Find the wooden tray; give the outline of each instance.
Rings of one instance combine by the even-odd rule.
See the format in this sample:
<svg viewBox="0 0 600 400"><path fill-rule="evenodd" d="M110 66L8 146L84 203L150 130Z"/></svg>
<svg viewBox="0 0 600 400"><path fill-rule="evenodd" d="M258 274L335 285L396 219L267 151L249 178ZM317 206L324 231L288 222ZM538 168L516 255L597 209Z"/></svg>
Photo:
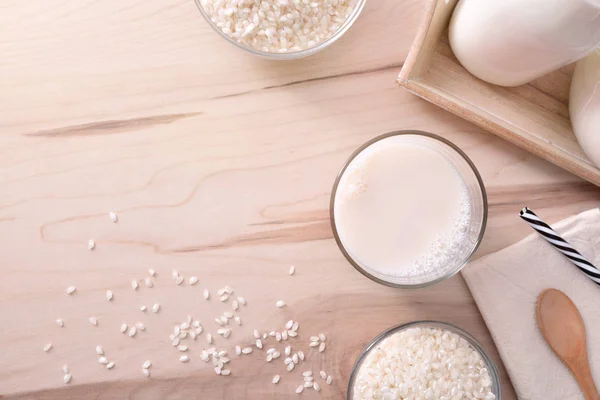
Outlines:
<svg viewBox="0 0 600 400"><path fill-rule="evenodd" d="M528 84L511 88L499 87L482 81L472 75L462 67L450 49L447 33L448 24L457 0L431 0L427 6L426 15L398 78L398 83L411 92L469 121L595 184L600 186L600 170L590 162L575 139L570 123L568 109L568 97L573 65L554 72Z"/></svg>

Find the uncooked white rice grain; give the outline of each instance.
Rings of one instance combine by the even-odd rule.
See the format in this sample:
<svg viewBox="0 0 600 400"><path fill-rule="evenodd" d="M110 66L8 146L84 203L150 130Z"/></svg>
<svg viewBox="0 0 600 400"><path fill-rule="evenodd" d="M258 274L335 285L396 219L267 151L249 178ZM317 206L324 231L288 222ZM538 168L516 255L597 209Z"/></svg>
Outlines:
<svg viewBox="0 0 600 400"><path fill-rule="evenodd" d="M133 290L137 290L139 286L138 282L136 281L138 280L132 280L131 285L133 289Z"/></svg>
<svg viewBox="0 0 600 400"><path fill-rule="evenodd" d="M295 365L293 362L289 364L288 363L287 370L289 372L290 372L294 369Z"/></svg>
<svg viewBox="0 0 600 400"><path fill-rule="evenodd" d="M214 370L217 375L220 375L221 373L221 368L217 366Z"/></svg>
<svg viewBox="0 0 600 400"><path fill-rule="evenodd" d="M125 333L127 330L128 329L127 324L123 323L120 328L120 332L123 333Z"/></svg>
<svg viewBox="0 0 600 400"><path fill-rule="evenodd" d="M220 296L220 298L219 298L221 302L225 302L229 299L229 295L227 294L223 294L225 295Z"/></svg>
<svg viewBox="0 0 600 400"><path fill-rule="evenodd" d="M292 330L288 331L287 330L287 335L290 337L297 337L297 335L298 335L296 331L290 331Z"/></svg>
<svg viewBox="0 0 600 400"><path fill-rule="evenodd" d="M275 331L271 331L270 333L269 331L269 336L274 337L276 336L276 332Z"/></svg>
<svg viewBox="0 0 600 400"><path fill-rule="evenodd" d="M333 376L329 375L326 380L326 381L329 386L332 382L332 377Z"/></svg>
<svg viewBox="0 0 600 400"><path fill-rule="evenodd" d="M147 311L147 307L145 305L141 305L143 306L140 306L140 310L143 312L146 312Z"/></svg>
<svg viewBox="0 0 600 400"><path fill-rule="evenodd" d="M275 336L276 340L276 341L280 342L282 337L281 334L282 333L276 332Z"/></svg>
<svg viewBox="0 0 600 400"><path fill-rule="evenodd" d="M231 329L226 329L223 335L224 338L228 338L229 337L231 333Z"/></svg>
<svg viewBox="0 0 600 400"><path fill-rule="evenodd" d="M326 345L324 342L320 344L319 347L319 352L323 352L325 350L326 346Z"/></svg>
<svg viewBox="0 0 600 400"><path fill-rule="evenodd" d="M106 368L110 370L111 369L115 366L115 363L112 361L110 361L107 365L106 363Z"/></svg>
<svg viewBox="0 0 600 400"><path fill-rule="evenodd" d="M47 343L44 347L44 349L43 347L44 352L49 352L52 348L53 347L52 343Z"/></svg>
<svg viewBox="0 0 600 400"><path fill-rule="evenodd" d="M320 387L318 383L316 382L314 382L313 385L314 390L318 392L320 392Z"/></svg>
<svg viewBox="0 0 600 400"><path fill-rule="evenodd" d="M291 267L290 265L289 271L289 275L294 275L295 271L295 267L293 264Z"/></svg>
<svg viewBox="0 0 600 400"><path fill-rule="evenodd" d="M298 322L294 322L294 323L291 329L292 331L297 332L298 328L299 328L299 324Z"/></svg>
<svg viewBox="0 0 600 400"><path fill-rule="evenodd" d="M155 277L156 275L156 273L154 269L150 268L149 270L148 268L148 274L149 272L150 276Z"/></svg>
<svg viewBox="0 0 600 400"><path fill-rule="evenodd" d="M291 346L289 345L285 347L284 352L285 355L288 356L291 354Z"/></svg>
<svg viewBox="0 0 600 400"><path fill-rule="evenodd" d="M213 338L212 340L212 336L209 332L206 336L206 339L209 344L212 344Z"/></svg>
<svg viewBox="0 0 600 400"><path fill-rule="evenodd" d="M74 293L77 290L75 286L71 286L66 289L66 293L70 295Z"/></svg>
<svg viewBox="0 0 600 400"><path fill-rule="evenodd" d="M234 318L235 323L239 326L241 326L242 325L242 321L240 317L236 316Z"/></svg>
<svg viewBox="0 0 600 400"><path fill-rule="evenodd" d="M292 359L294 364L298 364L299 360L297 353L294 353L292 357Z"/></svg>
<svg viewBox="0 0 600 400"><path fill-rule="evenodd" d="M224 325L228 325L229 323L229 319L225 316L224 315L220 317L221 323L222 321Z"/></svg>
<svg viewBox="0 0 600 400"><path fill-rule="evenodd" d="M305 382L312 381L310 382L314 381L313 377L311 376L306 376L308 377L304 377L304 380Z"/></svg>
<svg viewBox="0 0 600 400"><path fill-rule="evenodd" d="M113 292L111 290L107 290L106 293L106 297L108 301L112 301L113 297Z"/></svg>
<svg viewBox="0 0 600 400"><path fill-rule="evenodd" d="M94 249L96 245L94 240L92 239L91 238L88 242L88 248L89 250L93 250Z"/></svg>
<svg viewBox="0 0 600 400"><path fill-rule="evenodd" d="M301 358L299 359L303 361L305 360L305 356L303 351L298 351L297 353L299 358Z"/></svg>
<svg viewBox="0 0 600 400"><path fill-rule="evenodd" d="M190 324L188 322L184 322L179 325L180 330L186 330L190 328Z"/></svg>
<svg viewBox="0 0 600 400"><path fill-rule="evenodd" d="M250 347L246 347L242 349L242 353L246 355L251 353L252 352L252 348Z"/></svg>
<svg viewBox="0 0 600 400"><path fill-rule="evenodd" d="M108 359L106 357L102 356L98 358L98 362L101 364L105 364L104 365L108 364Z"/></svg>
<svg viewBox="0 0 600 400"><path fill-rule="evenodd" d="M193 339L191 340L195 340L197 336L197 334L195 332L191 331L187 334Z"/></svg>
<svg viewBox="0 0 600 400"><path fill-rule="evenodd" d="M308 345L311 347L317 347L319 346L319 342L312 342Z"/></svg>
<svg viewBox="0 0 600 400"><path fill-rule="evenodd" d="M160 309L160 305L159 303L155 303L152 307L152 309L153 313L157 313Z"/></svg>
<svg viewBox="0 0 600 400"><path fill-rule="evenodd" d="M307 388L309 388L313 386L313 382L311 381L305 381L304 383L304 387Z"/></svg>
<svg viewBox="0 0 600 400"><path fill-rule="evenodd" d="M286 365L290 365L288 364L293 363L293 361L291 357L287 357L286 359L285 357L284 364Z"/></svg>
<svg viewBox="0 0 600 400"><path fill-rule="evenodd" d="M177 346L180 344L180 340L179 337L175 337L172 342L172 346L176 347Z"/></svg>
<svg viewBox="0 0 600 400"><path fill-rule="evenodd" d="M144 324L140 322L139 322L135 324L136 328L141 331L145 331L145 329L146 329Z"/></svg>
<svg viewBox="0 0 600 400"><path fill-rule="evenodd" d="M305 371L301 374L305 377L309 377L312 376L313 372L312 374L312 371Z"/></svg>
<svg viewBox="0 0 600 400"><path fill-rule="evenodd" d="M98 356L99 355L104 355L104 351L102 347L103 346L97 345L95 349Z"/></svg>
<svg viewBox="0 0 600 400"><path fill-rule="evenodd" d="M56 322L56 324L60 327L64 327L64 321L61 319L57 319Z"/></svg>
<svg viewBox="0 0 600 400"><path fill-rule="evenodd" d="M288 340L288 335L287 331L284 330L281 334L281 336L284 341L287 340Z"/></svg>
<svg viewBox="0 0 600 400"><path fill-rule="evenodd" d="M275 375L272 380L273 385L274 384L277 384L280 380L280 375Z"/></svg>
<svg viewBox="0 0 600 400"><path fill-rule="evenodd" d="M173 270L172 272L172 276L174 279L179 277L180 275L178 271L177 270Z"/></svg>
<svg viewBox="0 0 600 400"><path fill-rule="evenodd" d="M184 278L180 276L179 276L175 278L175 281L176 285L180 285L184 282Z"/></svg>
<svg viewBox="0 0 600 400"><path fill-rule="evenodd" d="M113 223L119 222L118 221L118 216L115 212L111 211L110 213L109 211L109 217Z"/></svg>
<svg viewBox="0 0 600 400"><path fill-rule="evenodd" d="M304 391L304 386L303 384L301 385L294 391L298 394L302 393L303 389Z"/></svg>
<svg viewBox="0 0 600 400"><path fill-rule="evenodd" d="M253 331L253 335L255 339L259 339L260 337L260 332L259 334L258 330L254 329Z"/></svg>
<svg viewBox="0 0 600 400"><path fill-rule="evenodd" d="M144 377L149 378L150 376L150 371L147 369L142 369L142 373Z"/></svg>
<svg viewBox="0 0 600 400"><path fill-rule="evenodd" d="M202 350L201 355L202 356L200 356L203 361L207 362L209 359L209 355L207 351L206 350Z"/></svg>
<svg viewBox="0 0 600 400"><path fill-rule="evenodd" d="M310 336L310 338L309 338L311 342L317 342L319 341L319 337L317 336Z"/></svg>
<svg viewBox="0 0 600 400"><path fill-rule="evenodd" d="M244 306L248 305L247 304L246 300L242 297L237 297L237 299L240 305Z"/></svg>
<svg viewBox="0 0 600 400"><path fill-rule="evenodd" d="M221 375L223 376L227 376L231 374L231 371L229 369L225 369L221 371Z"/></svg>
<svg viewBox="0 0 600 400"><path fill-rule="evenodd" d="M321 333L318 335L320 340L322 341L326 341L326 335L323 333Z"/></svg>
<svg viewBox="0 0 600 400"><path fill-rule="evenodd" d="M144 369L148 369L152 366L152 362L149 360L147 360L143 363L142 368Z"/></svg>
<svg viewBox="0 0 600 400"><path fill-rule="evenodd" d="M239 304L237 300L233 300L232 303L232 309L233 311L237 311L239 308Z"/></svg>
<svg viewBox="0 0 600 400"><path fill-rule="evenodd" d="M147 287L152 288L154 286L153 282L151 278L147 277L146 279L145 277L145 283Z"/></svg>
<svg viewBox="0 0 600 400"><path fill-rule="evenodd" d="M285 325L285 328L288 330L290 330L292 327L294 323L294 321L293 320L289 320Z"/></svg>
<svg viewBox="0 0 600 400"><path fill-rule="evenodd" d="M226 312L224 312L223 316L224 316L228 319L234 318L233 317L233 313L228 311Z"/></svg>
<svg viewBox="0 0 600 400"><path fill-rule="evenodd" d="M225 286L224 290L229 294L232 294L233 293L233 289L229 286Z"/></svg>
<svg viewBox="0 0 600 400"><path fill-rule="evenodd" d="M193 276L188 279L188 284L190 285L194 285L198 282L198 278L195 276Z"/></svg>
<svg viewBox="0 0 600 400"><path fill-rule="evenodd" d="M64 373L65 374L69 373L69 370L68 365L64 364L66 365L63 365L62 369Z"/></svg>
<svg viewBox="0 0 600 400"><path fill-rule="evenodd" d="M136 327L132 327L129 329L129 333L128 333L130 337L134 337L136 335L137 331Z"/></svg>
<svg viewBox="0 0 600 400"><path fill-rule="evenodd" d="M285 307L286 305L286 303L284 301L280 300L279 299L276 303L276 307L281 308Z"/></svg>
<svg viewBox="0 0 600 400"><path fill-rule="evenodd" d="M97 318L92 316L92 317L89 318L89 322L93 325L96 326L98 325L98 321Z"/></svg>
<svg viewBox="0 0 600 400"><path fill-rule="evenodd" d="M325 371L320 371L320 373L319 373L322 379L326 379L327 377L327 375Z"/></svg>
<svg viewBox="0 0 600 400"><path fill-rule="evenodd" d="M266 361L269 362L270 362L274 359L273 358L272 354L268 354L266 357Z"/></svg>
<svg viewBox="0 0 600 400"><path fill-rule="evenodd" d="M273 353L273 359L275 359L279 358L281 354L279 354L281 353L277 351Z"/></svg>
<svg viewBox="0 0 600 400"><path fill-rule="evenodd" d="M184 355L179 358L180 362L185 363L189 361L189 357L186 355Z"/></svg>
<svg viewBox="0 0 600 400"><path fill-rule="evenodd" d="M257 339L256 342L256 347L260 349L264 348L263 347L262 341L259 339Z"/></svg>
<svg viewBox="0 0 600 400"><path fill-rule="evenodd" d="M71 381L71 375L72 374L68 373L64 375L63 380L64 383L67 384Z"/></svg>
<svg viewBox="0 0 600 400"><path fill-rule="evenodd" d="M226 294L226 290L223 288L219 289L218 288L217 295L220 296L224 296L222 295Z"/></svg>
<svg viewBox="0 0 600 400"><path fill-rule="evenodd" d="M240 355L241 353L241 347L238 345L235 346L235 351L236 355Z"/></svg>

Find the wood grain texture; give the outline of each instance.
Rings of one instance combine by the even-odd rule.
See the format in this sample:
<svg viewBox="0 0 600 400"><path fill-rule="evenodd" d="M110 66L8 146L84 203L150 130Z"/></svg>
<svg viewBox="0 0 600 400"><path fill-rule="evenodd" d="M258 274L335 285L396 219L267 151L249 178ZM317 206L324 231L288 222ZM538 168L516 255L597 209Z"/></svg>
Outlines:
<svg viewBox="0 0 600 400"><path fill-rule="evenodd" d="M458 0L428 0L424 19L418 30L417 36L398 78L399 84L419 96L470 121L527 150L595 184L600 186L600 169L589 160L576 140L570 122L568 108L568 96L573 69L572 65L562 68L525 85L514 87L503 87L490 84L471 75L459 62L453 54L448 43L447 29L454 7Z"/></svg>
<svg viewBox="0 0 600 400"><path fill-rule="evenodd" d="M501 367L497 352L462 277L457 276L435 287L414 291L395 290L370 282L354 270L337 250L328 221L329 193L338 169L356 147L380 133L401 129L418 129L437 133L457 143L478 165L489 193L490 221L477 257L511 244L531 232L518 218L518 212L525 204L537 209L550 223L599 204L600 189L394 86L394 81L413 40L426 3L421 0L369 2L355 26L335 45L314 57L290 63L267 62L247 55L220 40L205 23L190 0L101 1L43 0L11 1L0 4L0 55L0 272L0 395L13 399L189 399L292 399L303 369L325 370L334 376L333 385L302 395L308 399L343 399L353 362L363 347L377 334L392 325L419 319L437 319L455 324L475 335ZM306 365L288 374L281 364L266 364L263 353L232 359L230 377L219 377L197 357L204 341L191 345L191 362L183 366L167 338L174 324L191 315L202 320L207 331L215 332L214 318L230 307L201 297L205 286L213 293L225 284L233 287L250 302L241 313L244 325L227 340L217 339L218 347L250 342L252 329L278 329L290 318L300 321L300 339L290 342L295 349L308 350L308 336L324 331L329 337L325 354L310 353ZM131 290L130 280L147 276L148 267L158 271L154 289ZM123 322L143 321L148 327L133 340L118 332ZM172 269L201 278L197 286L175 286L170 277ZM94 347L100 343L117 366L109 372L97 362ZM500 368L506 400L515 398L504 368ZM153 360L152 379L143 379L140 367L145 359ZM142 314L139 305L162 303L160 314ZM63 385L61 366L67 363L74 377L70 385ZM77 295L69 297L64 293L68 285L77 285ZM112 224L107 212L117 211L120 222ZM273 304L281 298L289 305L280 311ZM110 304L103 295L108 288L116 295ZM90 237L98 243L93 253L86 248ZM274 373L283 375L277 387L270 383ZM41 350L51 340L55 347L48 355ZM96 328L86 321L92 314L100 320ZM298 267L295 277L287 274L290 263ZM55 318L64 318L65 328L57 328Z"/></svg>

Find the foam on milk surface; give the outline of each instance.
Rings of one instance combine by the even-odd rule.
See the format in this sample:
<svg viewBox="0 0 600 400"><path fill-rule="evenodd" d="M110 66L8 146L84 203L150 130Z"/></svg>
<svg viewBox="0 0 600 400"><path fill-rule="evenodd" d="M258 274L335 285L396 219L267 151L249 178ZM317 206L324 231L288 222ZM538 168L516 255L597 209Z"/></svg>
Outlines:
<svg viewBox="0 0 600 400"><path fill-rule="evenodd" d="M404 134L383 139L369 146L351 161L339 182L334 203L334 213L338 235L344 247L354 260L367 269L392 277L420 278L424 281L436 278L465 258L465 245L471 214L469 196L463 179L446 157L422 142Z"/></svg>

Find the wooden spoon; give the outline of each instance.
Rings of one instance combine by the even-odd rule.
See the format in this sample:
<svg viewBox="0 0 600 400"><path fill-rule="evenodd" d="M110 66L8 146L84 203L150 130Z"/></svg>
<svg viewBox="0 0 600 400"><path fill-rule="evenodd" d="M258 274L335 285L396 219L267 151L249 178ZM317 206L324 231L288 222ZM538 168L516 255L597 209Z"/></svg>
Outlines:
<svg viewBox="0 0 600 400"><path fill-rule="evenodd" d="M575 377L587 400L600 400L600 395L593 381L587 356L585 327L581 315L572 300L564 293L555 289L547 289L540 294L537 303L537 321L542 334L547 342L555 353L570 370Z"/></svg>

